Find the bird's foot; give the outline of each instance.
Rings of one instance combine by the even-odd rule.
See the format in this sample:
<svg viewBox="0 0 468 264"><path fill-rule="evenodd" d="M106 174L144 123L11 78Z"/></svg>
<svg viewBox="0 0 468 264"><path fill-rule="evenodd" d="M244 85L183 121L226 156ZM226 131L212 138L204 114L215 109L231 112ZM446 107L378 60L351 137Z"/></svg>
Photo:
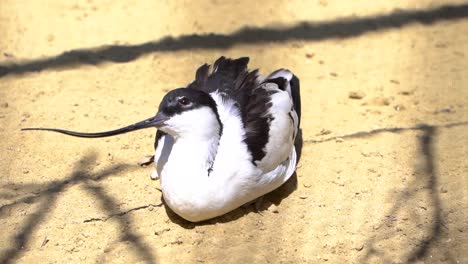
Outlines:
<svg viewBox="0 0 468 264"><path fill-rule="evenodd" d="M262 215L262 211L264 210L264 196L262 196L258 198L243 205L245 206L242 207L247 208L253 206L255 212L261 215Z"/></svg>
<svg viewBox="0 0 468 264"><path fill-rule="evenodd" d="M144 167L148 166L149 165L154 162L154 155L146 155L138 161L138 165Z"/></svg>
<svg viewBox="0 0 468 264"><path fill-rule="evenodd" d="M150 176L152 180L156 180L159 179L159 176L156 170L154 170L151 175L152 176Z"/></svg>

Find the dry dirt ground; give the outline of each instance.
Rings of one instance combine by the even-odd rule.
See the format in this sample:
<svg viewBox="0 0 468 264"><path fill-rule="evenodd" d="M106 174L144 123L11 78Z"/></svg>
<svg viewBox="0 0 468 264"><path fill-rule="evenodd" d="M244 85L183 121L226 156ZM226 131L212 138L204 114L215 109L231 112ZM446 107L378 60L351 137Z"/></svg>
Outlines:
<svg viewBox="0 0 468 264"><path fill-rule="evenodd" d="M293 1L75 1L50 0L46 1L2 0L0 4L0 263L323 263L468 263L468 1ZM146 130L106 139L80 139L46 132L20 132L20 128L31 126L59 127L83 131L109 130L152 116L165 92L190 83L199 64L216 60L220 56L251 56L250 68L260 68L264 74L284 66L294 71L301 81L303 106L302 129L303 135L302 154L295 178L267 196L260 215L250 207L241 208L219 218L199 224L187 223L162 206L159 182L150 180L151 167L141 168L135 164L142 156L153 153L154 130Z"/></svg>

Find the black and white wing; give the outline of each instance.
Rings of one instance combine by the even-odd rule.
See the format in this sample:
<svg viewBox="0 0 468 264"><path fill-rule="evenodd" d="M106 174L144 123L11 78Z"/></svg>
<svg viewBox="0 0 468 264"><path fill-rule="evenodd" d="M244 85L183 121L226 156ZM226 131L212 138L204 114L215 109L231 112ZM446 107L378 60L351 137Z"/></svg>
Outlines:
<svg viewBox="0 0 468 264"><path fill-rule="evenodd" d="M222 56L214 63L212 72L207 64L201 66L196 73L195 80L188 87L210 93L216 92L227 99L234 100L241 113L241 117L245 132L245 142L252 157L253 164L265 171L271 171L288 158L293 150L295 138L299 129L300 111L299 79L287 70L279 70L274 72L262 81L257 70L248 71L247 65L250 58L228 59Z"/></svg>

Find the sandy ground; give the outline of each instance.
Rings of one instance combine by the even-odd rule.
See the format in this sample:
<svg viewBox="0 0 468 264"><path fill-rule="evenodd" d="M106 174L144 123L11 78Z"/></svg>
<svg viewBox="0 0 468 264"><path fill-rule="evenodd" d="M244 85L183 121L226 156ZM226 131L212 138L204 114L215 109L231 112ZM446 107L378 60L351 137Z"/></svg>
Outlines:
<svg viewBox="0 0 468 264"><path fill-rule="evenodd" d="M3 0L0 4L0 263L296 263L468 263L468 73L468 3L464 1L226 1L64 1L60 0L38 1ZM296 177L268 196L260 215L251 207L241 208L219 218L199 224L187 223L161 205L159 182L150 180L151 167L141 168L135 164L143 155L152 154L154 131L148 130L106 139L79 139L51 133L20 132L20 128L31 126L59 127L83 131L97 131L115 128L152 116L165 92L190 83L199 64L213 61L221 55L251 57L251 68L259 68L266 73L282 67L291 69L301 80L303 107L302 131L303 135L302 154Z"/></svg>

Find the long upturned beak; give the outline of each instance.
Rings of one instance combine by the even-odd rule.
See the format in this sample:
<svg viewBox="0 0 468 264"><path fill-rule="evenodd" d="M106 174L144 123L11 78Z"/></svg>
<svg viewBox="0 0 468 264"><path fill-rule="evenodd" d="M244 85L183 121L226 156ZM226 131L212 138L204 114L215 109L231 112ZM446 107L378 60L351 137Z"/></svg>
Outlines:
<svg viewBox="0 0 468 264"><path fill-rule="evenodd" d="M37 130L50 131L64 134L77 137L88 138L96 138L107 137L126 133L142 129L153 127L159 128L159 127L163 126L165 121L169 120L169 117L161 113L159 113L155 116L147 119L125 127L114 130L102 132L92 133L86 133L78 132L67 130L51 128L25 128L21 129L22 131L31 130Z"/></svg>

